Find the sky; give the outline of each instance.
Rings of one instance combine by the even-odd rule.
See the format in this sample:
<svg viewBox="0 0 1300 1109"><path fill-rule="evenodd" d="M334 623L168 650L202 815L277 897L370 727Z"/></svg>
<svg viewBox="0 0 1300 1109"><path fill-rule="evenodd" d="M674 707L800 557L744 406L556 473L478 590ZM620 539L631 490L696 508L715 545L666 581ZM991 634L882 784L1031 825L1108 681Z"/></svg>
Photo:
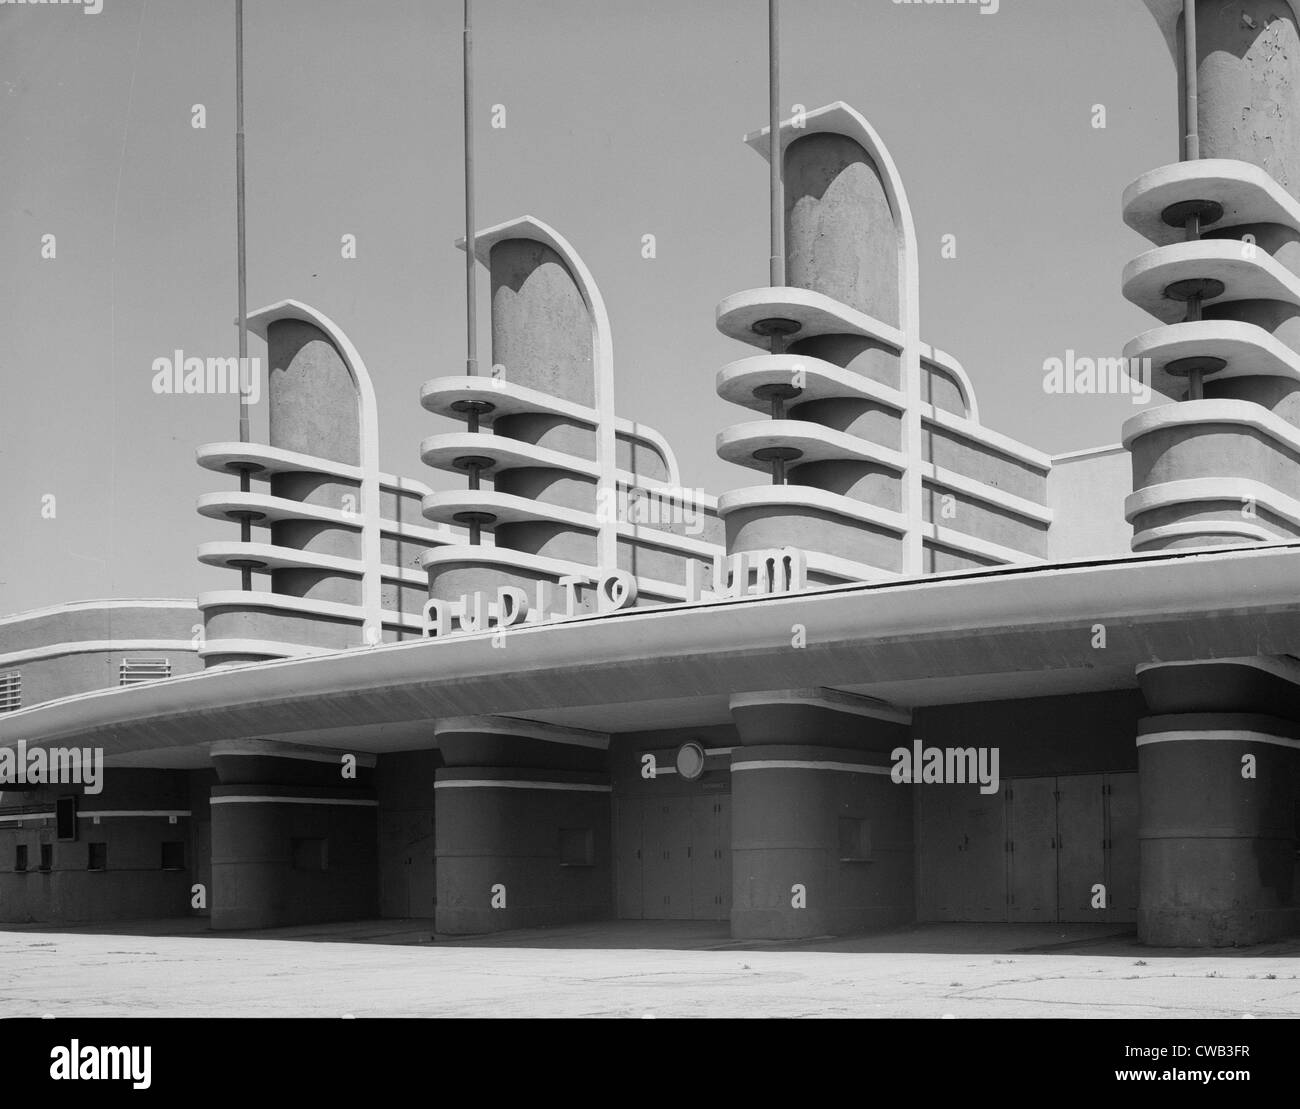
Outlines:
<svg viewBox="0 0 1300 1109"><path fill-rule="evenodd" d="M234 573L197 564L195 545L237 533L193 511L198 495L235 484L194 464L199 444L238 438L235 397L154 394L152 362L177 350L202 357L235 354L234 0L105 0L95 15L74 4L0 7L0 614L90 597L186 597L237 583ZM921 254L922 338L959 358L974 382L984 424L1052 454L1118 442L1131 398L1046 395L1042 364L1051 357L1112 355L1155 322L1121 297L1121 268L1149 246L1121 222L1120 195L1135 176L1178 159L1175 66L1141 0L1001 0L995 15L975 5L901 5L888 0L783 0L782 100L787 109L844 100L870 119L898 164L916 221ZM751 416L715 396L716 371L749 352L714 329L718 301L767 282L767 164L740 139L767 121L766 4L759 0L479 0L475 5L477 204L480 228L530 213L565 235L593 272L612 316L617 410L666 434L688 485L719 493L755 479L714 454L716 432ZM419 440L447 426L418 405L422 381L464 371L463 227L460 0L245 0L249 309L295 297L331 316L360 350L378 391L382 469L447 489L455 480L420 463ZM487 351L487 275L480 284L481 342ZM253 439L265 441L265 403L254 409ZM356 258L342 258L341 236L356 235ZM956 258L940 256L944 235L956 235ZM644 234L655 235L656 258L642 257Z"/></svg>

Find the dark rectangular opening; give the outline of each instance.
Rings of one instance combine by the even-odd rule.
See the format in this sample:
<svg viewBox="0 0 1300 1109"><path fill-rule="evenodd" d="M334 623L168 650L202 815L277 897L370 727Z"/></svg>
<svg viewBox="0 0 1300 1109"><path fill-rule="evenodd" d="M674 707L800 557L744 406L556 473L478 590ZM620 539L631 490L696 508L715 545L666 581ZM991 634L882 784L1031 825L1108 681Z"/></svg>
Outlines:
<svg viewBox="0 0 1300 1109"><path fill-rule="evenodd" d="M25 872L28 868L28 847L24 844L18 844L15 848L15 863L14 868L16 872Z"/></svg>
<svg viewBox="0 0 1300 1109"><path fill-rule="evenodd" d="M166 841L161 844L161 868L165 870L184 870L185 864L184 841Z"/></svg>
<svg viewBox="0 0 1300 1109"><path fill-rule="evenodd" d="M56 833L58 841L75 841L77 837L77 797L75 795L56 798Z"/></svg>
<svg viewBox="0 0 1300 1109"><path fill-rule="evenodd" d="M107 842L92 842L88 845L88 858L87 869L94 871L107 870Z"/></svg>
<svg viewBox="0 0 1300 1109"><path fill-rule="evenodd" d="M48 872L52 869L52 844L44 843L40 844L39 855L39 871Z"/></svg>

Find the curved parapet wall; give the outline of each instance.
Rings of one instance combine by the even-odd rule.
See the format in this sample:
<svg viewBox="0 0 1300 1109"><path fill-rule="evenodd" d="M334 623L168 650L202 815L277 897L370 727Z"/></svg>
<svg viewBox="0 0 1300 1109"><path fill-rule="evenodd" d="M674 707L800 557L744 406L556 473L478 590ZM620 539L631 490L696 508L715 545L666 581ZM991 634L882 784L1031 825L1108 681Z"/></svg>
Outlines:
<svg viewBox="0 0 1300 1109"><path fill-rule="evenodd" d="M478 526L482 540L428 552L423 561L433 600L457 606L477 593L494 596L500 588L524 590L532 600L532 616L596 611L599 576L617 570L634 577L643 603L687 599L692 560L710 561L722 552L716 502L701 491L683 489L675 457L661 434L615 414L611 331L604 302L588 269L568 242L540 220L526 216L477 233L473 249L492 275L492 376L450 376L429 380L422 389L421 404L429 411L467 423L468 430L432 435L421 444L421 459L433 468L470 476L468 488L434 492L423 501L424 516L445 526Z"/></svg>
<svg viewBox="0 0 1300 1109"><path fill-rule="evenodd" d="M1300 425L1300 55L1294 12L1286 2L1255 0L1229 6L1198 0L1199 152L1203 157L1152 170L1133 182L1123 195L1124 220L1156 247L1128 264L1123 277L1124 295L1162 323L1127 344L1130 373L1144 366L1153 387L1181 404L1134 417L1125 426L1124 440L1133 458L1134 490L1126 505L1135 551L1272 541L1300 536L1300 508L1290 494L1300 476L1296 434ZM1148 5L1174 49L1181 69L1181 5L1149 0Z"/></svg>
<svg viewBox="0 0 1300 1109"><path fill-rule="evenodd" d="M790 545L807 548L812 582L876 579L1045 558L1051 513L1045 508L1049 458L981 427L970 381L956 359L920 341L919 265L912 217L900 176L881 140L860 113L837 102L781 125L788 258L786 287L749 290L724 299L716 310L719 331L766 351L728 364L717 376L720 397L771 417L732 426L717 436L720 458L774 475L773 485L732 490L719 501L730 553ZM748 136L746 142L767 156L767 130ZM816 566L826 559L839 563L833 571ZM772 343L773 325L786 340Z"/></svg>
<svg viewBox="0 0 1300 1109"><path fill-rule="evenodd" d="M256 484L248 491L204 495L197 504L200 514L217 519L250 519L255 528L250 542L224 540L201 544L197 557L207 565L235 567L249 565L270 577L268 590L207 592L198 599L205 618L205 641L201 652L209 665L339 650L418 635L426 579L413 565L425 550L454 540L448 529L423 525L419 509L429 487L380 472L377 415L373 386L361 356L342 330L320 311L288 299L249 315L249 327L268 343L269 445L218 443L199 448L198 464L221 473L248 471Z"/></svg>
<svg viewBox="0 0 1300 1109"><path fill-rule="evenodd" d="M202 628L199 611L193 600L139 600L107 599L71 603L0 617L0 715L78 694L195 672L203 668L198 656Z"/></svg>

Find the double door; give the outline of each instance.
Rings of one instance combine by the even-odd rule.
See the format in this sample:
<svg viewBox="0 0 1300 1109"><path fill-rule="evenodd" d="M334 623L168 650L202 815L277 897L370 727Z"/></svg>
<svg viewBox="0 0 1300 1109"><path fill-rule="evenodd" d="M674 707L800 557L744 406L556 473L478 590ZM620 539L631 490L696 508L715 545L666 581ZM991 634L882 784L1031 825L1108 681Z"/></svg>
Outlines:
<svg viewBox="0 0 1300 1109"><path fill-rule="evenodd" d="M1007 784L1008 841L1008 920L1027 922L1130 922L1136 920L1138 883L1137 800L1136 774L1097 774L1013 780Z"/></svg>
<svg viewBox="0 0 1300 1109"><path fill-rule="evenodd" d="M998 794L983 795L970 786L921 786L918 791L918 915L921 920L1044 922L1130 922L1136 920L1138 883L1137 774L1123 773L1012 779L1004 782Z"/></svg>
<svg viewBox="0 0 1300 1109"><path fill-rule="evenodd" d="M629 797L616 801L617 905L619 919L673 919L722 920L730 917L731 895L730 795L714 793L693 795Z"/></svg>

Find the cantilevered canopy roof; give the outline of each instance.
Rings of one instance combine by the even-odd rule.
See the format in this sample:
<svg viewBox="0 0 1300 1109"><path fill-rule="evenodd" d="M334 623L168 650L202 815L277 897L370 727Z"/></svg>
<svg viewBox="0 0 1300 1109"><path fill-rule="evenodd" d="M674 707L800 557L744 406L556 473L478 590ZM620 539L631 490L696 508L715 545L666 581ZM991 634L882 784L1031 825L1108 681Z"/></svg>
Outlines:
<svg viewBox="0 0 1300 1109"><path fill-rule="evenodd" d="M202 766L209 742L242 737L266 737L378 753L433 744L432 722L450 716L500 714L610 732L722 722L725 699L733 693L820 686L870 695L903 707L1136 687L1135 668L1146 663L1300 653L1300 543L1214 551L1180 552L1061 566L980 570L910 581L833 587L793 595L639 609L511 630L508 650L493 649L491 632L350 650L316 657L267 662L74 696L0 717L0 743L92 745L138 764ZM807 628L807 647L792 648L791 627ZM1108 630L1105 650L1093 646L1098 623Z"/></svg>

